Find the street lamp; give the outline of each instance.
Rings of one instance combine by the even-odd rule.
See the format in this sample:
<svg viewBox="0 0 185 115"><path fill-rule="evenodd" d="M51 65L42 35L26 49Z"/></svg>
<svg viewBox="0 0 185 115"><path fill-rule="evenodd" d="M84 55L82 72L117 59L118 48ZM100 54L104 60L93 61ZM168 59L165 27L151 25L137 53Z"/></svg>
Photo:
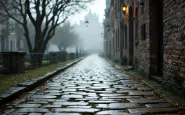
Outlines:
<svg viewBox="0 0 185 115"><path fill-rule="evenodd" d="M87 28L89 23L88 20L85 21L86 26Z"/></svg>
<svg viewBox="0 0 185 115"><path fill-rule="evenodd" d="M127 9L127 7L124 3L122 6L122 10L123 14L125 14Z"/></svg>
<svg viewBox="0 0 185 115"><path fill-rule="evenodd" d="M103 37L103 33L99 34L102 36L100 37Z"/></svg>

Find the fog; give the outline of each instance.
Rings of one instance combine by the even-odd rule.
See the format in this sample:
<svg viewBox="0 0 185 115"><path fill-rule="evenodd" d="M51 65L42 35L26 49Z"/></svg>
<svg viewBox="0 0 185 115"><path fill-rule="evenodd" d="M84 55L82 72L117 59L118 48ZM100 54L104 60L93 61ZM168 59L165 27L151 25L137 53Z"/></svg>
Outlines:
<svg viewBox="0 0 185 115"><path fill-rule="evenodd" d="M100 34L104 32L103 27L104 12L105 6L105 0L96 0L90 4L88 4L88 6L87 10L83 10L68 18L70 19L66 20L71 23L74 27L74 31L78 34L79 38L79 43L75 45L71 46L70 45L67 49L67 52L76 52L76 46L78 46L78 48L82 48L85 51L90 52L95 51L102 52L103 50L103 42L104 44L103 36ZM58 48L54 45L51 44L49 49L51 50L49 51L58 51ZM88 26L86 26L85 21L87 21L89 22Z"/></svg>
<svg viewBox="0 0 185 115"><path fill-rule="evenodd" d="M80 23L78 24L74 24L74 31L78 34L79 38L79 43L75 45L71 46L70 45L67 49L67 52L76 52L76 46L78 46L78 48L82 48L84 51L89 52L102 52L103 50L104 37L100 34L103 33L103 23L100 23L99 20L99 16L96 14L89 11L89 13L84 17L84 21L80 21ZM58 51L58 49L55 45L51 45L50 51ZM85 21L87 21L89 22L88 26L86 26Z"/></svg>
<svg viewBox="0 0 185 115"><path fill-rule="evenodd" d="M85 50L90 51L94 50L97 51L103 51L103 36L102 38L101 33L103 33L103 24L99 22L99 18L98 15L94 14L90 11L89 12L84 18L85 19L84 21L80 21L80 24L75 24L75 28L74 29L79 36L80 41L79 45L83 47ZM88 21L89 22L88 26L86 26L85 21Z"/></svg>

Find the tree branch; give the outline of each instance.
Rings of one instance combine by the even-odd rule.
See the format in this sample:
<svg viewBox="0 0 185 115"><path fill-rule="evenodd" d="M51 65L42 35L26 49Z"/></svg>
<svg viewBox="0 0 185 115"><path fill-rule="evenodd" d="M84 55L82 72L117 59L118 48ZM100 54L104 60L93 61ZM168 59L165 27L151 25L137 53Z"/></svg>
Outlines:
<svg viewBox="0 0 185 115"><path fill-rule="evenodd" d="M36 22L32 15L31 11L30 10L30 2L31 1L27 0L25 1L25 5L26 11L30 19L34 26L36 26Z"/></svg>

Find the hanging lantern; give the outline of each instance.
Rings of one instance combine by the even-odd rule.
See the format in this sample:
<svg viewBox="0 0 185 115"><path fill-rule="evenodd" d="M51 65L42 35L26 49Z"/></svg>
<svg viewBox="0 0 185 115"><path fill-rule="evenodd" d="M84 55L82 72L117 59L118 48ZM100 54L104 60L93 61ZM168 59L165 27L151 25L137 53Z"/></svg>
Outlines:
<svg viewBox="0 0 185 115"><path fill-rule="evenodd" d="M88 20L85 21L86 26L87 28L89 23Z"/></svg>

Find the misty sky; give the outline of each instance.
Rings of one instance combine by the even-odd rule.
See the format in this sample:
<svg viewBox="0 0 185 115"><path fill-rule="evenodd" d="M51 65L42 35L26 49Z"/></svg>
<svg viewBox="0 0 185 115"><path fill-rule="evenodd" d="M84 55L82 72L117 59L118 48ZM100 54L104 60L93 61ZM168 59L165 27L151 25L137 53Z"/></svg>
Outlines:
<svg viewBox="0 0 185 115"><path fill-rule="evenodd" d="M85 17L88 13L90 9L92 12L92 13L96 13L99 17L99 20L102 24L104 17L104 12L106 5L106 0L97 0L93 1L90 5L89 3L88 6L87 10L83 11L85 10L81 11L70 18L69 19L72 24L76 23L79 24L80 20L84 20L84 15Z"/></svg>
<svg viewBox="0 0 185 115"><path fill-rule="evenodd" d="M88 51L89 50L99 50L103 51L103 37L101 37L100 33L103 33L103 24L102 24L105 17L104 16L104 12L106 5L106 0L96 0L87 5L87 10L79 11L81 12L77 13L69 18L68 21L72 24L80 24L80 21L86 21L86 19L84 19L91 10L92 14L95 14L100 18L96 21L91 21L91 19L88 19L89 23L89 27L87 29L85 26L85 22L84 25L82 22L82 26L84 26L84 27L77 27L76 30L77 28L76 33L77 31L81 40L81 44L83 44L84 49ZM69 47L67 51L70 52L75 52L75 48L77 47ZM53 46L52 47L53 50L58 49L57 47ZM96 24L99 22L101 24Z"/></svg>
<svg viewBox="0 0 185 115"><path fill-rule="evenodd" d="M94 13L93 13L90 11L86 17L85 15L85 19L88 19L89 23L88 27L86 27L85 22L86 21L82 21L81 20L80 25L75 25L75 28L74 28L77 33L78 34L80 39L81 39L80 42L82 43L80 43L85 49L89 51L94 50L99 50L103 51L103 46L104 40L103 42L103 37L101 37L101 33L103 33L103 24L99 22L98 16Z"/></svg>
<svg viewBox="0 0 185 115"><path fill-rule="evenodd" d="M80 24L80 21L84 21L88 20L89 22L89 28L85 27L85 23L83 26L83 22L80 28L76 28L81 40L85 50L99 50L103 51L103 36L102 38L100 34L103 33L103 23L102 25L104 18L104 12L106 4L105 0L95 0L95 1L88 5L88 9L86 11L82 11L79 13L75 15L70 18L70 22L73 24ZM99 25L98 23L98 19L96 23L96 18L94 17L89 18L91 19L84 19L84 17L86 17L89 12L91 12L99 17Z"/></svg>

